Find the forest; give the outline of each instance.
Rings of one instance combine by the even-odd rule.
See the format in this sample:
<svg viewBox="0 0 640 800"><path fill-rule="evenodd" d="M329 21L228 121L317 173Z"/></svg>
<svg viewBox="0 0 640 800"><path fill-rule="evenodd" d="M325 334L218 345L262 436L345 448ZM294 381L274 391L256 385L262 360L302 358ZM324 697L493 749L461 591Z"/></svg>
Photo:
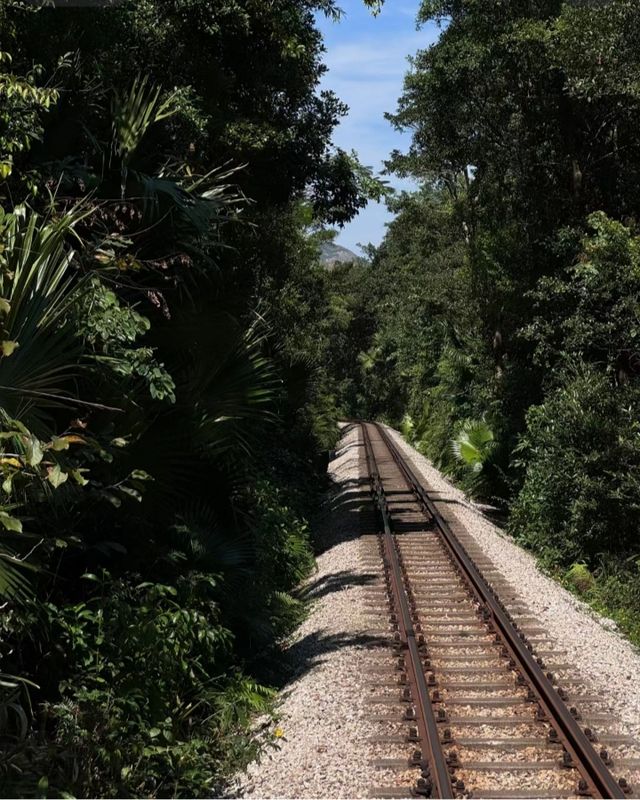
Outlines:
<svg viewBox="0 0 640 800"><path fill-rule="evenodd" d="M253 721L269 711L288 670L279 645L307 613L296 588L314 569L313 520L325 494L327 457L339 440L338 420L379 419L393 425L539 558L546 569L640 643L640 192L640 7L630 0L582 3L553 0L422 0L418 23L440 22L440 39L413 57L391 124L412 136L409 151L389 153L388 172L415 180L415 192L390 193L386 180L332 143L332 132L348 110L338 96L318 87L325 70L317 15L341 17L335 0L132 0L90 8L57 8L21 0L0 0L0 604L0 795L22 797L203 797L223 794L231 776L266 746ZM384 198L395 215L381 244L350 265L326 270L318 248L370 201ZM381 2L362 0L374 14Z"/></svg>

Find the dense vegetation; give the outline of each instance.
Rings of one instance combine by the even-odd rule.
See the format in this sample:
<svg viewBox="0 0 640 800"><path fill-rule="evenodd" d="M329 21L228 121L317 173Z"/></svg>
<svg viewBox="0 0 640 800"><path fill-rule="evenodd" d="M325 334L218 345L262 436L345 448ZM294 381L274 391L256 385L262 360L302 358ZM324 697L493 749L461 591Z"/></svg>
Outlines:
<svg viewBox="0 0 640 800"><path fill-rule="evenodd" d="M277 644L304 612L292 590L314 565L308 518L317 497L317 481L337 433L335 409L321 390L321 363L312 348L322 321L310 294L323 282L316 241L322 225L343 223L383 187L350 155L331 147L331 132L345 109L333 94L316 90L324 67L314 13L338 14L332 0L129 0L100 8L34 9L34 3L4 0L0 5L0 465L2 489L0 551L0 795L5 796L216 796L257 747L249 732L252 715L269 707L277 665Z"/></svg>
<svg viewBox="0 0 640 800"><path fill-rule="evenodd" d="M640 642L640 381L640 196L637 191L640 166L640 6L629 0L579 4L557 0L424 0L419 21L440 20L442 28L437 44L416 54L392 123L413 133L409 153L393 153L388 167L417 181L420 188L393 201L397 216L369 263L344 271L335 287L349 315L337 317L349 330L350 354L342 354L338 382L345 409L364 416L382 416L402 427L424 452L476 496L509 515L509 530L575 589L613 615Z"/></svg>
<svg viewBox="0 0 640 800"><path fill-rule="evenodd" d="M410 152L391 154L389 170L414 179L419 189L387 200L396 214L383 243L354 264L327 271L318 260L318 244L385 188L353 155L333 148L330 136L345 108L333 94L316 89L324 69L314 14L339 15L333 0L129 0L104 8L35 9L32 2L0 0L0 659L0 793L4 796L214 796L258 748L250 727L257 713L268 709L280 664L278 644L305 612L294 588L314 568L310 517L340 416L380 417L400 426L422 451L505 519L511 532L587 599L610 611L638 641L640 602L640 227L640 9L630 0L578 4L553 0L423 0L419 21L440 20L440 40L415 57L392 123L413 132Z"/></svg>

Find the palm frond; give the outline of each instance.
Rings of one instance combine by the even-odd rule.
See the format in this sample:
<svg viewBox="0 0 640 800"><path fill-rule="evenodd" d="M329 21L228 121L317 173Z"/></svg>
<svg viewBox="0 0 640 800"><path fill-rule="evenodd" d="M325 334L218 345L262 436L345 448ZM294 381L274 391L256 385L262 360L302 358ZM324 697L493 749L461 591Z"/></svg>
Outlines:
<svg viewBox="0 0 640 800"><path fill-rule="evenodd" d="M32 596L32 590L30 582L24 573L28 569L34 570L33 565L27 564L19 559L12 550L4 542L0 542L0 597L22 604L28 602ZM0 538L4 535L0 533Z"/></svg>
<svg viewBox="0 0 640 800"><path fill-rule="evenodd" d="M494 433L484 420L466 420L461 429L451 442L452 453L457 460L469 467L476 473L480 472L495 448Z"/></svg>
<svg viewBox="0 0 640 800"><path fill-rule="evenodd" d="M179 515L173 527L179 544L194 567L205 568L212 573L242 570L243 572L253 555L253 546L250 538L247 534L241 535L236 531L229 532L220 524L217 513L212 506L201 499L195 499L188 502L186 507Z"/></svg>
<svg viewBox="0 0 640 800"><path fill-rule="evenodd" d="M57 219L47 219L24 207L2 217L1 223L4 230L4 273L0 284L4 313L0 320L3 343L9 343L0 359L0 386L9 387L0 393L0 405L9 417L19 419L29 426L42 426L44 409L60 404L70 381L77 375L80 344L67 320L70 307L79 283L73 266L75 253L68 243L76 224L89 212L79 205Z"/></svg>
<svg viewBox="0 0 640 800"><path fill-rule="evenodd" d="M138 75L129 90L123 93L115 92L112 103L113 129L113 149L119 157L123 166L127 166L131 158L139 146L146 132L151 125L173 115L177 110L174 95L161 100L161 88L150 83L147 76Z"/></svg>

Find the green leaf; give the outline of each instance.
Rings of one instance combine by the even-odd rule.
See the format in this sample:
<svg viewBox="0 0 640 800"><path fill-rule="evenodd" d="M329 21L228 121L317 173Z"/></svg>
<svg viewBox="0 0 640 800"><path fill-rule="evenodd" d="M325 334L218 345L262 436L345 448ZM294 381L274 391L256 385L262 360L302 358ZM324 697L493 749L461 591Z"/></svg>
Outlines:
<svg viewBox="0 0 640 800"><path fill-rule="evenodd" d="M2 340L1 347L3 356L8 357L12 355L15 350L19 347L19 343L14 340Z"/></svg>
<svg viewBox="0 0 640 800"><path fill-rule="evenodd" d="M25 453L27 464L31 466L35 466L39 465L43 457L43 451L39 440L34 437L29 437L25 443Z"/></svg>
<svg viewBox="0 0 640 800"><path fill-rule="evenodd" d="M22 521L12 516L5 511L0 510L0 523L8 530L13 531L19 533L23 533Z"/></svg>
<svg viewBox="0 0 640 800"><path fill-rule="evenodd" d="M49 467L47 471L48 472L47 479L51 484L55 488L57 488L65 482L66 482L68 478L68 474L62 470L58 464L53 467Z"/></svg>
<svg viewBox="0 0 640 800"><path fill-rule="evenodd" d="M149 480L153 480L153 478L150 474L143 470L136 469L131 472L131 478L133 479L145 481Z"/></svg>
<svg viewBox="0 0 640 800"><path fill-rule="evenodd" d="M89 482L83 475L83 473L89 471L85 469L74 469L70 471L72 477L77 484L81 486L86 486Z"/></svg>

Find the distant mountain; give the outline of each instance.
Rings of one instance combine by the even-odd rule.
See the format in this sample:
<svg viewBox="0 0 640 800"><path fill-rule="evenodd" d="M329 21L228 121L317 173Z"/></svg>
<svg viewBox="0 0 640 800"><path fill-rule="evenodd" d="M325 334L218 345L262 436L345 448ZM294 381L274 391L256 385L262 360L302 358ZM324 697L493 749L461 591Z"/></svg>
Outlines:
<svg viewBox="0 0 640 800"><path fill-rule="evenodd" d="M358 256L350 250L339 245L329 242L323 242L320 247L321 255L320 260L328 269L332 269L339 264L344 263L350 263L359 260Z"/></svg>

